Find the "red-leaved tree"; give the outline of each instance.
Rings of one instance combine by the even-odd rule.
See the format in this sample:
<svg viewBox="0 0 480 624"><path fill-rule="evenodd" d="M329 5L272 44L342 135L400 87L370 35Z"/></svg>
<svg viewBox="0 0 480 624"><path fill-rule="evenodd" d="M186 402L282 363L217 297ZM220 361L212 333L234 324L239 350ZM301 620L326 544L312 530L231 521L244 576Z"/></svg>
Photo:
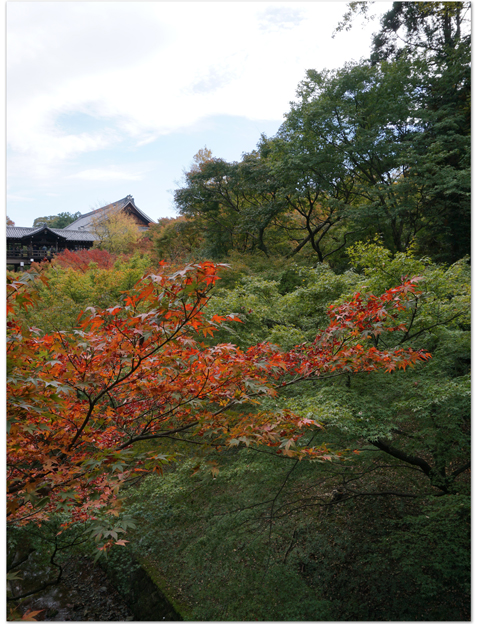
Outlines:
<svg viewBox="0 0 480 624"><path fill-rule="evenodd" d="M99 249L83 249L75 251L66 249L55 257L55 263L56 263L65 268L71 268L78 271L85 272L88 270L90 263L96 263L100 269L111 269L115 262L116 256L105 250Z"/></svg>
<svg viewBox="0 0 480 624"><path fill-rule="evenodd" d="M410 349L379 350L375 343L380 333L405 330L396 317L417 289L413 279L379 297L356 295L351 301L330 311L331 323L311 345L302 345L285 354L272 344L260 344L243 351L231 344L204 346L202 339L213 334L221 323L239 321L234 317L215 316L209 320L205 314L209 293L218 278L218 265L207 262L188 266L170 276L167 266L161 264L158 273L146 275L125 297L123 303L105 310L87 309L79 317L77 331L42 335L38 330L22 328L16 319L16 309L36 303L26 284L11 277L7 285L8 305L8 517L14 523L41 521L57 511L68 512L71 522L93 518L99 508L114 507L120 486L133 475L156 471L173 458L138 443L160 439L172 439L189 432L212 444L265 444L294 457L329 458L327 447L309 448L295 444L308 428L322 425L285 409L263 410L261 397L275 395L281 387L314 377L327 379L340 374L382 370L389 372L428 358L428 354Z"/></svg>

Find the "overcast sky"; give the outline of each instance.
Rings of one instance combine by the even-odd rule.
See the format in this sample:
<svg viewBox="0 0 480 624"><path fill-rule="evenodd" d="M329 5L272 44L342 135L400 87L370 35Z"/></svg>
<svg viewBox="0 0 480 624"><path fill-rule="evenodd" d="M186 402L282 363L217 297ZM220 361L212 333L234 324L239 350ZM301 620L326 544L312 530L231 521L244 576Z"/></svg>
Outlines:
<svg viewBox="0 0 480 624"><path fill-rule="evenodd" d="M182 183L183 170L188 170L197 151L207 145L215 156L231 161L254 149L262 133L274 136L307 69L339 68L346 62L368 56L372 34L378 23L359 23L349 32L344 32L332 39L332 33L348 6L342 2L8 2L7 7L7 214L20 226L32 226L34 218L66 212L84 212L132 194L138 207L153 219L175 215L172 192ZM392 3L377 3L374 11L382 14Z"/></svg>

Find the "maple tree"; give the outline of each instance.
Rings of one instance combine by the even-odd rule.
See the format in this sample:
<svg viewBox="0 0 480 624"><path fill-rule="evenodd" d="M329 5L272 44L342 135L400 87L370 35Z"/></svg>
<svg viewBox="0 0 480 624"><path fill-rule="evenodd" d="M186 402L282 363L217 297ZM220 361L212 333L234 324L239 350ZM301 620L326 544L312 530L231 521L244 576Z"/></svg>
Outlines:
<svg viewBox="0 0 480 624"><path fill-rule="evenodd" d="M113 266L116 258L105 249L84 249L73 251L66 249L55 257L54 262L64 268L70 268L84 272L88 270L90 263L95 262L101 269L111 269Z"/></svg>
<svg viewBox="0 0 480 624"><path fill-rule="evenodd" d="M232 344L205 345L202 340L213 335L224 322L240 320L232 315L208 317L205 309L222 265L207 262L189 265L170 276L166 263L160 263L159 271L145 275L125 297L122 303L107 309L86 308L78 317L78 329L45 334L36 328L26 328L17 319L17 309L33 306L39 293L27 287L30 273L19 279L10 274L7 285L8 463L8 518L14 523L41 522L57 511L67 512L71 522L88 520L107 505L114 514L119 490L130 477L162 470L162 465L173 460L175 455L160 454L143 442L161 439L175 439L190 431L210 445L265 444L292 457L332 459L326 445L310 448L297 444L309 427L321 427L321 423L286 409L262 409L261 397L274 397L281 388L311 378L326 379L347 373L380 370L389 372L431 357L428 353L407 348L378 349L378 336L385 332L406 331L398 316L418 293L417 278L410 279L378 296L357 294L350 302L329 309L330 323L311 344L304 344L284 353L273 344L260 343L243 351Z"/></svg>
<svg viewBox="0 0 480 624"><path fill-rule="evenodd" d="M36 279L33 287L38 291L39 296L36 306L20 311L18 316L27 325L40 328L45 332L61 329L65 330L76 328L76 320L80 311L89 305L100 308L108 308L117 303L122 296L122 292L128 290L142 277L152 264L148 256L137 253L130 257L110 255L106 250L92 249L73 252L68 250L59 255L50 263L35 264L32 270L45 276L47 280L46 285Z"/></svg>

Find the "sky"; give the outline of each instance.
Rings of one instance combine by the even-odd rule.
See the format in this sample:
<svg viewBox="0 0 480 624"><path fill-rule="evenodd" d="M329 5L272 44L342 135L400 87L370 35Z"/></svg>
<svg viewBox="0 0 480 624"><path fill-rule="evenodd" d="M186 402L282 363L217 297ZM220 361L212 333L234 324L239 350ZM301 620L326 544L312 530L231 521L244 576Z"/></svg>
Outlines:
<svg viewBox="0 0 480 624"><path fill-rule="evenodd" d="M17 226L32 226L35 218L66 212L82 214L131 194L137 206L153 220L176 215L172 192L182 186L184 172L189 170L199 149L209 147L215 157L238 162L244 153L254 150L262 133L273 137L295 97L296 88L308 69L334 69L369 55L371 37L379 22L359 20L351 30L331 38L348 5L342 2L159 2L7 2L7 24L6 71L7 213ZM392 3L375 3L373 11L381 15Z"/></svg>

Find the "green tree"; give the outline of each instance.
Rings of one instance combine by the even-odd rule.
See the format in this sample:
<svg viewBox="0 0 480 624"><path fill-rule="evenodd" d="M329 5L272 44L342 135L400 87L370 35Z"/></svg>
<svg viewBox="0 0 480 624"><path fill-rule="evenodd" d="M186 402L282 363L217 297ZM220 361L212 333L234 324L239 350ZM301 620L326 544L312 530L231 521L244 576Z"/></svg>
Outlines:
<svg viewBox="0 0 480 624"><path fill-rule="evenodd" d="M305 415L314 413L325 428L325 440L336 439L337 448L353 447L361 442L373 458L378 451L396 462L414 467L424 479L426 488L438 492L464 492L463 478L469 469L470 427L470 330L470 268L465 259L449 267L436 265L427 259L416 259L412 254L398 253L394 255L377 243L359 243L350 250L351 261L363 274L352 271L337 276L326 264L313 268L297 267L301 282L293 291L281 295L278 281L249 277L241 281L236 288L216 292L211 301L211 313L220 314L233 310L244 322L233 329L229 339L245 348L254 342L263 340L279 344L286 349L313 339L314 328L326 324L329 305L347 300L356 291L380 295L402 276L422 276L423 295L397 318L408 329L399 341L394 333L383 337L380 343L393 349L411 344L415 348L422 347L435 354L432 361L394 380L382 374L359 375L353 379L347 372L343 378L316 389L314 385L299 392L290 390L287 399L290 409L303 409Z"/></svg>
<svg viewBox="0 0 480 624"><path fill-rule="evenodd" d="M393 2L392 8L383 15L381 22L381 29L373 38L372 61L385 60L406 55L413 56L427 52L437 58L442 57L446 59L454 48L465 45L470 45L470 20L471 2ZM363 3L350 3L351 10L355 12Z"/></svg>
<svg viewBox="0 0 480 624"><path fill-rule="evenodd" d="M454 262L470 252L470 209L471 63L470 2L394 2L391 9L382 16L380 31L373 38L370 62L374 65L394 65L398 60L408 64L418 80L412 91L410 126L416 131L411 136L411 144L403 157L410 184L415 179L419 194L417 226L415 230L415 244L420 253L426 253L438 261ZM336 30L350 27L354 15L367 12L369 2L352 2L343 23Z"/></svg>
<svg viewBox="0 0 480 624"><path fill-rule="evenodd" d="M201 250L203 243L203 233L197 220L189 220L182 216L175 219L171 218L166 218L160 219L158 224L150 226L148 236L151 238L156 255L161 260L167 260L171 262L186 262L193 259L194 260L201 256Z"/></svg>
<svg viewBox="0 0 480 624"><path fill-rule="evenodd" d="M311 250L318 261L333 258L355 241L379 233L391 250L404 252L413 244L417 250L426 249L435 260L453 262L469 252L470 141L468 49L454 50L455 61L432 69L429 59L401 57L393 61L353 64L333 72L309 70L297 93L297 98L276 136L271 139L262 136L256 150L244 155L240 163L228 163L220 159L208 159L186 174L186 186L176 192L175 199L181 215L197 222L204 233L206 255L221 257L233 250L243 253L259 250L268 255L273 252L291 256Z"/></svg>
<svg viewBox="0 0 480 624"><path fill-rule="evenodd" d="M423 182L423 215L428 224L418 236L417 247L440 261L452 262L470 252L470 205L471 61L470 2L394 2L391 10L383 16L380 31L374 38L371 59L373 63L394 58L409 58L421 80L421 88L417 94L415 107L423 132L416 134L409 159L410 174Z"/></svg>
<svg viewBox="0 0 480 624"><path fill-rule="evenodd" d="M81 216L81 212L72 213L66 212L62 212L57 215L52 215L44 217L39 217L35 219L33 223L33 227L37 227L41 224L45 224L51 228L63 229Z"/></svg>
<svg viewBox="0 0 480 624"><path fill-rule="evenodd" d="M264 141L259 150L268 158L270 175L276 179L277 191L275 199L276 211L273 225L287 236L290 242L289 248L285 255L292 257L309 250L318 262L322 262L343 248L347 243L347 236L353 233L345 228L349 202L354 201L352 180L342 176L343 172L339 170L339 159L334 150L329 149L319 150L317 137L305 130L284 124L275 137L269 141Z"/></svg>
<svg viewBox="0 0 480 624"><path fill-rule="evenodd" d="M413 105L411 95L417 87L417 81L407 63L372 67L366 62L331 72L308 70L306 79L298 87L298 103L293 103L279 134L287 143L287 151L291 155L293 169L303 173L304 178L310 180L315 176L322 182L325 204L334 207L337 218L347 219L352 229L366 233L381 232L390 248L404 252L421 225L419 214L420 188L407 177L408 165L406 151L415 131L410 120Z"/></svg>
<svg viewBox="0 0 480 624"><path fill-rule="evenodd" d="M181 215L197 221L204 232L205 242L205 253L213 257L224 257L231 249L245 253L259 249L268 255L268 250L264 240L265 231L277 208L272 203L272 189L266 184L265 175L262 164L255 155L249 155L240 163L229 163L221 159L209 159L185 174L186 186L175 191L175 202Z"/></svg>

